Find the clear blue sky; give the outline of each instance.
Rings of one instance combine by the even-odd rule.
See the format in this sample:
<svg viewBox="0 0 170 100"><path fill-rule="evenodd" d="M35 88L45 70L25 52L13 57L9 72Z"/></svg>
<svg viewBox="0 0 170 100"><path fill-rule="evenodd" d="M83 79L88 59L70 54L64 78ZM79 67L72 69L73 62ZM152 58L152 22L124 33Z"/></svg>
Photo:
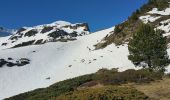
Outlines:
<svg viewBox="0 0 170 100"><path fill-rule="evenodd" d="M41 24L45 24L50 23L54 21L60 20L64 20L72 23L81 22L85 22L89 23L89 24L91 31L96 31L102 29L108 28L125 20L126 20L129 15L138 8L142 5L148 1L146 0L1 0L0 5L0 12L1 10L0 17L0 26L2 26L8 28L15 28L15 29L19 28L23 26L33 26Z"/></svg>

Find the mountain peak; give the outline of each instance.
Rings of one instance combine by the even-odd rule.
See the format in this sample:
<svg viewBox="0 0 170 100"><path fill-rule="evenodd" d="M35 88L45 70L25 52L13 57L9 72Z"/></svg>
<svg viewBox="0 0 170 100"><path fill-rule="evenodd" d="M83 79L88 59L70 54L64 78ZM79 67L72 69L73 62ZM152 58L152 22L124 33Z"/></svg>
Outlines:
<svg viewBox="0 0 170 100"><path fill-rule="evenodd" d="M61 21L56 21L51 24L55 24L63 26L70 25L72 24L70 22L59 20Z"/></svg>
<svg viewBox="0 0 170 100"><path fill-rule="evenodd" d="M83 23L71 24L70 22L62 21L57 21L50 24L47 24L39 25L31 27L23 27L18 30L13 34L12 35L7 37L5 42L1 43L1 46L4 48L14 48L18 47L31 45L36 44L43 44L47 42L58 42L56 41L64 42L76 40L77 37L80 36L86 35L90 33L89 30L90 30L87 23Z"/></svg>

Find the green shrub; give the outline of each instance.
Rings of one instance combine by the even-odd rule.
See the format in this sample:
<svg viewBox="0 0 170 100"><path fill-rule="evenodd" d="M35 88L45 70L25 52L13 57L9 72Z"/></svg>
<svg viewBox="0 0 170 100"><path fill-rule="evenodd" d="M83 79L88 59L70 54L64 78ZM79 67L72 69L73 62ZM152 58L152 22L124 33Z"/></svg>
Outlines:
<svg viewBox="0 0 170 100"><path fill-rule="evenodd" d="M153 27L148 24L142 24L139 28L137 32L133 34L133 38L129 41L128 48L130 55L129 53L128 59L132 61L135 66L140 66L144 68L149 68L151 72L152 71L160 71L164 72L165 71L165 67L170 64L170 60L166 50L167 50L166 37L163 37L163 31L157 30L155 31Z"/></svg>
<svg viewBox="0 0 170 100"><path fill-rule="evenodd" d="M93 80L99 81L100 83L105 84L113 84L111 85L118 84L124 84L129 82L142 83L147 83L155 80L159 80L162 79L162 78L164 74L161 72L150 72L149 69L143 69L139 70L129 69L125 71L121 72L118 72L114 70L101 69L102 70L100 70L96 73L93 75Z"/></svg>
<svg viewBox="0 0 170 100"><path fill-rule="evenodd" d="M135 21L139 19L138 16L139 18L140 11L138 10L137 9L135 13L134 11L129 19L131 21Z"/></svg>
<svg viewBox="0 0 170 100"><path fill-rule="evenodd" d="M89 88L76 91L70 92L68 92L64 94L59 96L52 99L50 100L149 100L149 99L144 93L140 92L135 89L131 87L126 87L110 86L103 86L105 87L93 88Z"/></svg>
<svg viewBox="0 0 170 100"><path fill-rule="evenodd" d="M72 91L82 84L87 82L92 81L92 75L94 74L90 74L88 75L81 76L71 79L70 79L56 83L57 84L54 84L47 88L37 89L33 91L27 92L22 94L16 95L18 96L11 97L7 99L4 100L47 100L53 97L59 96L60 95L64 93Z"/></svg>
<svg viewBox="0 0 170 100"><path fill-rule="evenodd" d="M122 27L120 25L116 25L114 31L116 33L118 33L122 31Z"/></svg>
<svg viewBox="0 0 170 100"><path fill-rule="evenodd" d="M117 85L132 82L141 83L145 82L149 82L157 79L161 79L162 77L160 73L152 72L152 73L148 71L148 69L135 70L131 69L127 70L123 72L118 72L118 70L114 68L110 70L106 69L101 69L97 72L93 74L86 75L74 78L59 82L50 86L50 87L40 89L36 89L36 90L20 94L16 96L6 99L4 100L50 100L48 99L61 100L57 98L56 97L60 96L62 100L63 97L66 96L66 98L71 97L75 97L73 96L78 95L78 97L88 98L92 97L92 99L98 97L96 98L100 98L96 100L103 100L104 97L108 98L108 96L111 97L115 98L115 99L123 97L125 100L130 99L134 99L135 96L139 97L143 100L143 96L146 97L143 94L139 95L139 92L133 89L114 87L106 87L99 89L99 93L98 90L98 88L94 89L95 90L90 91L91 89L87 91L87 95L80 91L76 92L78 89L79 91L79 87L82 86L87 83L91 83L93 87L93 84L100 83L104 85ZM106 92L105 96L101 95ZM136 100L140 100L139 98ZM107 99L105 100L109 100L111 99ZM82 90L85 91L87 90Z"/></svg>
<svg viewBox="0 0 170 100"><path fill-rule="evenodd" d="M156 6L158 9L159 10L163 10L168 7L169 7L169 3L167 2L170 2L170 0L149 0L148 4Z"/></svg>

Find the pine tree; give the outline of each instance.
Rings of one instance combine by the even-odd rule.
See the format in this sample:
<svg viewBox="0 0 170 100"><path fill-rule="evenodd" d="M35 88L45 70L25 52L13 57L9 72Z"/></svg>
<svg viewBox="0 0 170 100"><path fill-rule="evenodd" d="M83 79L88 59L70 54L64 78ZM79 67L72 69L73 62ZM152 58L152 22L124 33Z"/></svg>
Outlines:
<svg viewBox="0 0 170 100"><path fill-rule="evenodd" d="M138 11L137 9L136 12L133 12L130 18L131 21L135 21L138 20L138 16L140 13L139 9Z"/></svg>
<svg viewBox="0 0 170 100"><path fill-rule="evenodd" d="M167 66L170 62L169 57L166 50L167 50L166 41L166 37L163 37L163 31L159 30L156 30L155 32L154 28L147 24L142 24L144 25L141 25L137 32L137 33L134 34L132 39L130 41L128 47L130 55L128 56L129 60L130 60L137 66L141 66L145 68L149 68L151 72L152 71L160 71L164 72L165 70L165 66Z"/></svg>
<svg viewBox="0 0 170 100"><path fill-rule="evenodd" d="M115 26L114 32L117 33L121 32L122 31L119 24Z"/></svg>

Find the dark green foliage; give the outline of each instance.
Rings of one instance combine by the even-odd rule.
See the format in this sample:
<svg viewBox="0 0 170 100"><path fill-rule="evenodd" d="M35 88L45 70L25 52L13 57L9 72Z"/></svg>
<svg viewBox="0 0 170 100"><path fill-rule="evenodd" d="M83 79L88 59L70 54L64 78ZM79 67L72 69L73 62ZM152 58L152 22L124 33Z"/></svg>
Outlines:
<svg viewBox="0 0 170 100"><path fill-rule="evenodd" d="M114 31L116 33L122 32L121 31L121 26L120 25L116 25Z"/></svg>
<svg viewBox="0 0 170 100"><path fill-rule="evenodd" d="M138 66L147 67L151 70L158 71L165 71L165 66L167 66L170 62L169 57L166 50L167 50L166 41L166 37L163 37L162 32L163 31L157 30L155 32L154 28L149 25L142 24L144 25L141 25L137 32L133 35L133 39L130 40L128 48L129 50L130 55L128 56L129 60L131 60L134 64L134 65Z"/></svg>
<svg viewBox="0 0 170 100"><path fill-rule="evenodd" d="M87 87L89 86L90 85L85 83L97 84L95 83L100 83L104 85L113 85L124 84L129 82L144 83L159 79L162 79L161 74L160 74L156 72L150 72L146 69L136 70L131 69L123 72L118 72L117 69L112 69L110 70L106 69L102 69L97 72L93 74L86 75L63 81L57 83L50 86L50 87L39 89L21 94L7 99L5 100L48 100L66 93L75 91L82 86ZM130 95L132 94L128 94L126 95ZM120 91L122 91L121 89Z"/></svg>
<svg viewBox="0 0 170 100"><path fill-rule="evenodd" d="M68 92L58 97L56 97L50 100L149 100L148 96L147 96L143 93L138 91L134 88L130 87L126 87L112 86L103 86L105 87L91 88L83 89L71 92Z"/></svg>
<svg viewBox="0 0 170 100"><path fill-rule="evenodd" d="M149 0L148 4L150 5L154 5L157 9L158 7L158 10L163 10L168 7L169 7L169 3L168 3L170 0Z"/></svg>
<svg viewBox="0 0 170 100"><path fill-rule="evenodd" d="M137 9L135 13L134 11L129 19L130 21L134 21L138 20L138 18L140 13L139 9L138 11Z"/></svg>
<svg viewBox="0 0 170 100"><path fill-rule="evenodd" d="M138 18L141 16L147 15L145 14L150 11L154 8L158 8L158 10L164 10L169 7L169 3L167 2L170 2L170 0L150 0L149 2L145 4L139 9L138 9L134 12L133 12L131 16L129 16L128 20L124 22L117 25L116 26L114 31L113 34L110 35L105 37L104 40L106 41L102 42L101 42L95 45L95 48L98 49L102 49L109 45L113 43L116 45L121 45L127 42L129 42L129 41L132 36L134 32L136 32L141 23L144 23ZM166 20L170 18L170 16L160 16L162 17L153 22L149 22L149 24L153 25L153 27L157 27L158 24L162 21ZM153 16L158 16L157 14L153 14Z"/></svg>
<svg viewBox="0 0 170 100"><path fill-rule="evenodd" d="M72 91L82 84L87 82L92 81L92 74L88 75L86 75L78 77L71 79L70 79L63 81L57 83L47 88L38 89L36 90L21 94L7 99L5 100L47 100L53 97L59 96L60 95L64 93Z"/></svg>
<svg viewBox="0 0 170 100"><path fill-rule="evenodd" d="M109 70L107 69L101 69L93 75L93 80L98 80L96 81L104 82L105 80L109 80L113 78L116 73L118 73L118 70L116 69Z"/></svg>
<svg viewBox="0 0 170 100"><path fill-rule="evenodd" d="M102 69L100 70L93 75L93 80L99 81L100 83L105 84L124 84L129 82L142 83L146 83L156 80L162 79L163 73L159 72L150 72L148 71L150 70L146 69L137 70L131 69L121 72L117 72L115 69L113 70Z"/></svg>

